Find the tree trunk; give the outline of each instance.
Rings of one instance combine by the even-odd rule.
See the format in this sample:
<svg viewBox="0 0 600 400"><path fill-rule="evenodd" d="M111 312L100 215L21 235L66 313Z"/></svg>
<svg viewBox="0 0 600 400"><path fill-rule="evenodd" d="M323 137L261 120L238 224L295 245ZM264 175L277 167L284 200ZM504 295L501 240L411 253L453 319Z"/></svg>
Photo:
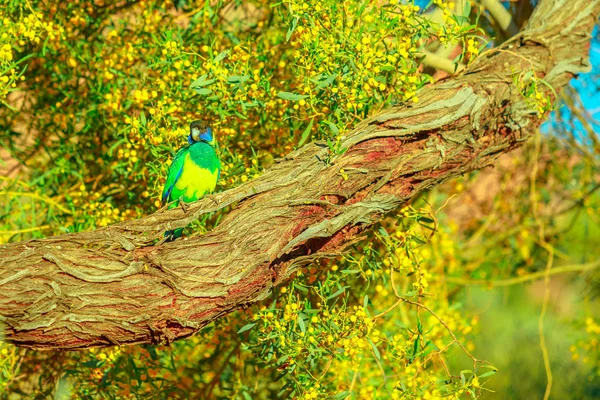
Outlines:
<svg viewBox="0 0 600 400"><path fill-rule="evenodd" d="M532 71L556 90L563 88L574 75L587 69L590 34L600 12L600 1L574 0L544 0L536 8L527 29L497 49L485 52L461 75L421 89L418 103L390 108L360 123L342 139L343 155L332 155L324 143L311 143L288 155L259 177L239 187L207 197L191 205L186 213L180 209L158 212L147 217L92 231L0 246L0 322L5 339L24 347L40 349L73 349L134 343L167 343L190 335L225 313L268 297L274 287L299 268L320 258L336 256L387 213L409 202L414 196L446 180L491 165L498 155L520 145L535 133L542 120L522 93L519 80L526 86L534 83L526 74ZM202 215L235 204L219 226L206 234L186 240L155 244L165 230L184 226ZM554 96L545 85L538 83L540 91Z"/></svg>

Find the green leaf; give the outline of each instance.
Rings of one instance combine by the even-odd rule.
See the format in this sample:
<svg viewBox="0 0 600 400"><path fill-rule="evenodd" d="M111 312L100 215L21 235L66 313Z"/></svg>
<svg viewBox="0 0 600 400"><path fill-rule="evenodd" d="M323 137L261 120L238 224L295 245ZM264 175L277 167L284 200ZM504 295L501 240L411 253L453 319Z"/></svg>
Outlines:
<svg viewBox="0 0 600 400"><path fill-rule="evenodd" d="M345 391L337 393L334 397L333 395L332 399L335 400L342 400L350 396L350 392L346 391Z"/></svg>
<svg viewBox="0 0 600 400"><path fill-rule="evenodd" d="M480 378L484 378L490 376L491 376L497 373L497 370L493 370L489 371L480 375L477 376Z"/></svg>
<svg viewBox="0 0 600 400"><path fill-rule="evenodd" d="M140 117L140 121L142 126L145 126L147 122L147 120L144 112L142 111L141 110Z"/></svg>
<svg viewBox="0 0 600 400"><path fill-rule="evenodd" d="M345 289L349 287L350 286L343 286L337 291L331 295L326 298L326 300L329 300L334 298L338 296L343 293L344 293Z"/></svg>
<svg viewBox="0 0 600 400"><path fill-rule="evenodd" d="M242 83L246 81L250 78L250 75L245 75L243 76L229 76L227 79L228 82L233 84Z"/></svg>
<svg viewBox="0 0 600 400"><path fill-rule="evenodd" d="M280 365L281 364L286 361L289 357L289 355L285 354L287 355L284 355L277 360L276 363Z"/></svg>
<svg viewBox="0 0 600 400"><path fill-rule="evenodd" d="M204 74L194 81L190 86L190 88L194 89L195 87L199 87L206 86L211 84L216 80L214 79L207 79L208 74Z"/></svg>
<svg viewBox="0 0 600 400"><path fill-rule="evenodd" d="M466 1L464 5L463 12L463 16L468 17L470 14L471 10L471 6L470 1Z"/></svg>
<svg viewBox="0 0 600 400"><path fill-rule="evenodd" d="M242 327L237 333L242 333L249 330L253 328L257 323L251 323Z"/></svg>
<svg viewBox="0 0 600 400"><path fill-rule="evenodd" d="M212 90L207 88L194 88L193 90L200 95L202 95L204 96L209 94L212 93Z"/></svg>
<svg viewBox="0 0 600 400"><path fill-rule="evenodd" d="M82 363L83 366L88 367L96 368L104 363L103 361L97 360L91 360Z"/></svg>
<svg viewBox="0 0 600 400"><path fill-rule="evenodd" d="M304 315L303 313L299 313L298 316L298 323L299 327L302 332L306 332L306 327L304 321Z"/></svg>
<svg viewBox="0 0 600 400"><path fill-rule="evenodd" d="M228 51L224 51L222 52L216 56L214 60L215 62L219 62L225 59L228 55Z"/></svg>
<svg viewBox="0 0 600 400"><path fill-rule="evenodd" d="M522 76L522 80L524 81L528 81L531 80L534 76L534 72L532 71L528 71Z"/></svg>
<svg viewBox="0 0 600 400"><path fill-rule="evenodd" d="M472 371L469 369L462 369L464 370L460 371L460 379L463 385L463 386L467 384L467 377L464 375L467 374L473 375L473 371Z"/></svg>
<svg viewBox="0 0 600 400"><path fill-rule="evenodd" d="M335 153L335 145L333 141L332 141L328 138L326 138L326 140L329 150L333 153Z"/></svg>
<svg viewBox="0 0 600 400"><path fill-rule="evenodd" d="M345 270L340 271L345 274L358 274L362 272L362 270L358 269L352 269L354 270L347 269Z"/></svg>
<svg viewBox="0 0 600 400"><path fill-rule="evenodd" d="M379 351L376 346L370 338L367 338L367 340L371 346L372 349L377 359L378 360L382 359L381 358Z"/></svg>
<svg viewBox="0 0 600 400"><path fill-rule="evenodd" d="M309 97L308 95L301 95L293 93L280 91L277 95L279 97L285 100L293 101L297 101Z"/></svg>
<svg viewBox="0 0 600 400"><path fill-rule="evenodd" d="M308 289L307 288L296 283L294 283L294 288L304 293L308 293Z"/></svg>
<svg viewBox="0 0 600 400"><path fill-rule="evenodd" d="M302 146L306 141L311 133L314 121L314 119L312 119L302 134L301 138L298 144L298 146Z"/></svg>
<svg viewBox="0 0 600 400"><path fill-rule="evenodd" d="M335 124L330 121L324 121L329 127L334 135L338 135L339 134L339 130L338 128Z"/></svg>
<svg viewBox="0 0 600 400"><path fill-rule="evenodd" d="M428 340L425 345L423 354L422 356L424 357L428 355L432 352L439 349L437 347L432 341Z"/></svg>
<svg viewBox="0 0 600 400"><path fill-rule="evenodd" d="M109 148L107 152L108 156L112 157L113 155L113 153L117 147L126 142L127 140L123 138L117 141Z"/></svg>
<svg viewBox="0 0 600 400"><path fill-rule="evenodd" d="M292 23L287 32L286 37L286 42L290 42L289 41L297 25L299 18L300 17L295 17L292 22Z"/></svg>
<svg viewBox="0 0 600 400"><path fill-rule="evenodd" d="M426 244L426 241L423 240L418 237L414 236L413 235L413 240L419 244L422 245Z"/></svg>
<svg viewBox="0 0 600 400"><path fill-rule="evenodd" d="M329 76L325 79L316 81L318 90L319 89L323 89L328 86L336 80L337 74L334 74Z"/></svg>
<svg viewBox="0 0 600 400"><path fill-rule="evenodd" d="M246 102L242 103L242 106L246 108L251 108L258 107L259 105L259 103L255 101L251 101L253 102Z"/></svg>
<svg viewBox="0 0 600 400"><path fill-rule="evenodd" d="M421 335L417 335L417 336L414 342L412 351L412 355L415 356L417 355L418 351L420 336Z"/></svg>

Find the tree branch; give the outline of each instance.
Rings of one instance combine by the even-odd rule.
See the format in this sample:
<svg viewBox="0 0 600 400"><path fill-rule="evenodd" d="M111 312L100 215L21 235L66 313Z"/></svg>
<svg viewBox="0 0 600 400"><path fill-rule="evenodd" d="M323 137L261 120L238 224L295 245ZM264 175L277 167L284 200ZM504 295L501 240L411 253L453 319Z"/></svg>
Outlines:
<svg viewBox="0 0 600 400"><path fill-rule="evenodd" d="M344 155L332 155L324 143L311 143L289 154L258 178L239 187L207 197L191 205L186 213L179 209L158 212L147 217L98 230L0 246L0 318L5 338L20 346L42 349L75 349L131 343L166 343L190 335L225 313L266 298L276 286L301 267L321 258L336 256L387 213L410 201L414 196L451 178L491 165L498 155L520 145L534 133L541 122L512 80L533 69L558 91L576 74L587 69L589 37L600 10L600 2L549 0L540 2L527 29L502 46L502 51L490 50L477 59L463 75L424 88L419 92L420 103L394 107L363 121L343 138ZM216 228L202 236L172 242L155 244L165 230L185 226L203 214L236 205Z"/></svg>
<svg viewBox="0 0 600 400"><path fill-rule="evenodd" d="M481 0L481 4L488 10L494 20L502 31L507 37L511 37L515 35L519 32L519 28L516 25L511 14L503 5L499 0Z"/></svg>

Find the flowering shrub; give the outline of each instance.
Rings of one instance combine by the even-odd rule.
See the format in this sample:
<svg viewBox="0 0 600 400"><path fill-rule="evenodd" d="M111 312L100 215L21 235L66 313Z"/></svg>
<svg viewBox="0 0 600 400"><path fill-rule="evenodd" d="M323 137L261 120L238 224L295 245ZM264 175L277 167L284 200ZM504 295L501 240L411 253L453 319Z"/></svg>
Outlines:
<svg viewBox="0 0 600 400"><path fill-rule="evenodd" d="M432 46L459 46L458 63L468 63L477 56L491 33L474 24L482 10L435 0L428 11L408 1L365 2L322 0L269 2L263 1L175 1L175 5L151 0L43 2L7 0L0 13L0 137L5 173L0 178L0 243L92 229L153 213L160 205L159 196L172 155L185 143L190 120L206 119L216 131L223 168L217 190L225 190L256 177L276 159L308 141L323 140L334 154L342 153L340 136L362 119L391 104L419 102L418 89L433 81L431 67L422 64L423 52ZM474 262L466 235L482 220L470 220L461 226L423 202L400 210L345 256L306 267L261 306L227 315L192 337L165 347L130 346L71 353L43 353L21 350L7 344L0 345L0 392L36 396L71 396L78 398L196 397L271 398L277 395L298 398L363 398L422 399L479 397L497 368L475 357L474 337L480 328L479 318L453 299L460 287L445 280L494 279L534 272L535 229L524 206L512 222L520 229L516 239L500 238L498 248ZM549 111L549 101L537 95L540 81L533 73L514 82L542 116ZM464 193L469 182L462 180L428 196L431 205L444 203L444 191ZM187 234L202 234L220 219L219 213L192 224ZM579 193L594 177L588 171L567 194ZM583 340L572 349L575 358L581 346L598 354L597 343ZM498 225L491 223L472 237L496 236ZM508 213L514 204L503 198L495 205ZM592 319L586 328L595 332L598 325ZM530 193L521 186L514 198Z"/></svg>

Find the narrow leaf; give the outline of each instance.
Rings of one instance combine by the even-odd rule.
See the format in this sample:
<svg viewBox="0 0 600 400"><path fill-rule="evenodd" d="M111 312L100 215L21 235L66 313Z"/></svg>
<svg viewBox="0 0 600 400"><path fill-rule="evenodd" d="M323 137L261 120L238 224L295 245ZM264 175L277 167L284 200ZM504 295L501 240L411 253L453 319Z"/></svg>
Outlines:
<svg viewBox="0 0 600 400"><path fill-rule="evenodd" d="M463 16L468 17L470 15L471 9L471 5L469 1L466 1L463 8Z"/></svg>
<svg viewBox="0 0 600 400"><path fill-rule="evenodd" d="M350 396L350 392L346 391L345 391L337 393L334 397L333 395L332 399L335 400L342 400Z"/></svg>
<svg viewBox="0 0 600 400"><path fill-rule="evenodd" d="M379 351L373 341L369 338L367 338L368 341L378 361L379 359L380 361L381 357Z"/></svg>
<svg viewBox="0 0 600 400"><path fill-rule="evenodd" d="M304 315L303 313L299 313L298 316L298 323L299 327L302 332L306 332L306 327L304 321Z"/></svg>
<svg viewBox="0 0 600 400"><path fill-rule="evenodd" d="M216 56L214 60L215 62L219 62L223 60L228 56L228 52L226 51L224 51L222 52Z"/></svg>
<svg viewBox="0 0 600 400"><path fill-rule="evenodd" d="M194 81L190 86L192 89L196 87L199 87L206 86L211 84L216 80L212 79L205 79L207 78L207 74L204 74Z"/></svg>
<svg viewBox="0 0 600 400"><path fill-rule="evenodd" d="M296 101L307 98L309 96L307 95L301 95L293 93L280 91L277 95L279 97L285 100Z"/></svg>
<svg viewBox="0 0 600 400"><path fill-rule="evenodd" d="M213 92L212 91L212 90L207 88L194 88L193 90L197 93L201 95L207 95Z"/></svg>
<svg viewBox="0 0 600 400"><path fill-rule="evenodd" d="M257 324L255 323L251 323L242 327L237 333L242 333L251 329Z"/></svg>
<svg viewBox="0 0 600 400"><path fill-rule="evenodd" d="M248 75L244 75L246 76L229 76L226 80L230 83L242 83L248 80L251 77Z"/></svg>
<svg viewBox="0 0 600 400"><path fill-rule="evenodd" d="M325 121L325 122L329 127L334 135L338 135L339 134L339 130L337 126L333 123L330 121Z"/></svg>
<svg viewBox="0 0 600 400"><path fill-rule="evenodd" d="M326 300L329 300L334 298L344 293L345 289L349 287L350 286L343 286L337 291L331 295L326 298Z"/></svg>
<svg viewBox="0 0 600 400"><path fill-rule="evenodd" d="M302 146L306 141L311 133L314 121L314 120L315 119L311 120L306 128L302 134L301 138L298 144L298 146Z"/></svg>
<svg viewBox="0 0 600 400"><path fill-rule="evenodd" d="M489 371L480 375L477 376L480 378L482 378L490 376L496 374L497 372L496 370L493 370Z"/></svg>
<svg viewBox="0 0 600 400"><path fill-rule="evenodd" d="M299 18L297 17L295 17L292 22L292 23L287 32L286 37L286 42L290 42L289 41L297 25Z"/></svg>
<svg viewBox="0 0 600 400"><path fill-rule="evenodd" d="M334 74L321 81L319 83L317 86L319 89L323 89L328 86L336 80L337 74Z"/></svg>

